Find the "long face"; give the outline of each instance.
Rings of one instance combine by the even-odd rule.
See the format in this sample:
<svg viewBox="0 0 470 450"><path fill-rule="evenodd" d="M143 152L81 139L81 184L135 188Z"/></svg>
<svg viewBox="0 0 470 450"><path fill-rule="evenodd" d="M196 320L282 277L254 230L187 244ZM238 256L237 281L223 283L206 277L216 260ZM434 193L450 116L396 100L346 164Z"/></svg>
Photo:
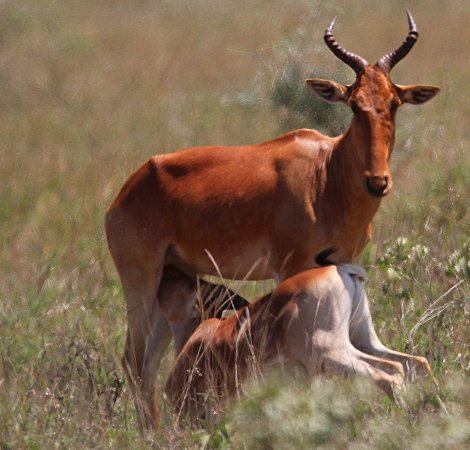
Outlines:
<svg viewBox="0 0 470 450"><path fill-rule="evenodd" d="M330 80L314 79L307 80L308 85L319 95L326 100L332 102L343 102L350 106L354 114L354 118L351 127L352 145L357 150L360 162L358 169L363 171L364 181L364 187L370 195L377 197L385 196L392 188L392 178L388 162L394 145L395 133L395 114L398 107L405 103L418 104L424 103L434 97L439 91L439 87L426 85L398 85L391 82L389 72L395 64L404 58L416 41L418 36L416 25L409 12L408 17L410 30L405 42L394 51L385 55L376 64L371 65L363 58L345 50L339 46L332 33L335 19L325 33L325 42L335 55L351 67L356 73L356 81L351 85L346 86Z"/></svg>
<svg viewBox="0 0 470 450"><path fill-rule="evenodd" d="M355 118L355 125L358 129L356 133L360 141L358 145L363 145L364 153L362 153L364 171L365 185L369 193L374 196L384 196L389 192L392 186L392 178L388 162L394 145L395 133L395 114L397 109L402 103L394 87L386 73L376 65L366 67L353 85L348 88L349 94L348 102L353 111Z"/></svg>

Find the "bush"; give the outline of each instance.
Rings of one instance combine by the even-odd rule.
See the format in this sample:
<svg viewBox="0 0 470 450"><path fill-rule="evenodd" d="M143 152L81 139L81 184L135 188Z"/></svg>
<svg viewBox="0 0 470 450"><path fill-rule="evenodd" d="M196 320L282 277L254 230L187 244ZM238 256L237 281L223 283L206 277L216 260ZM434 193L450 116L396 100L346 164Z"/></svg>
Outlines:
<svg viewBox="0 0 470 450"><path fill-rule="evenodd" d="M350 121L351 113L344 105L336 105L329 103L322 99L310 90L306 84L305 80L310 77L305 77L298 64L292 64L274 83L273 87L270 92L270 97L275 108L280 109L281 116L280 123L281 132L285 132L297 128L315 128L324 133L330 135L337 135L345 130ZM318 78L336 79L334 74L321 73L316 72L314 76Z"/></svg>
<svg viewBox="0 0 470 450"><path fill-rule="evenodd" d="M399 449L404 448L424 448L447 449L465 448L470 442L470 409L468 382L458 378L448 381L452 388L451 393L443 393L445 405L433 401L432 396L440 398L433 388L424 386L404 392L405 408L392 407L388 399L376 388L363 380L350 381L337 379L327 380L317 379L310 385L278 379L251 390L243 401L238 404L231 415L228 426L233 429L233 448L254 449L309 449L314 448L333 449L348 448L352 449L377 448ZM460 397L461 406L454 403Z"/></svg>

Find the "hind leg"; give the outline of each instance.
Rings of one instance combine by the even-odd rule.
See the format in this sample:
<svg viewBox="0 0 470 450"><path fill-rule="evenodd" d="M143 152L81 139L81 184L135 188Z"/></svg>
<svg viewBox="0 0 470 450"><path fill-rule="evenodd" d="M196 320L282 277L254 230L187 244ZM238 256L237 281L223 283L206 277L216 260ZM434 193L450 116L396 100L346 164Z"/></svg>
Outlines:
<svg viewBox="0 0 470 450"><path fill-rule="evenodd" d="M171 329L168 322L159 310L157 304L151 331L146 342L140 386L139 385L140 394L139 398L143 401L140 406L141 412L141 419L145 428L152 427L157 427L159 424L159 417L156 405L156 374L162 359L165 355L172 337Z"/></svg>
<svg viewBox="0 0 470 450"><path fill-rule="evenodd" d="M173 322L169 322L170 329L175 342L175 357L177 357L182 349L193 333L197 327L201 322L200 316L183 323Z"/></svg>
<svg viewBox="0 0 470 450"><path fill-rule="evenodd" d="M370 355L395 361L401 363L405 372L408 376L412 376L416 370L424 374L431 374L431 370L428 362L426 358L421 356L416 356L400 352L387 348L379 339L375 331L366 294L363 292L353 312L350 323L350 338L353 345L360 350Z"/></svg>
<svg viewBox="0 0 470 450"><path fill-rule="evenodd" d="M139 406L145 427L158 425L158 415L156 410L155 391L156 373L165 354L172 337L175 339L175 349L177 355L201 320L196 307L196 284L195 280L170 265L165 267L161 276L155 309L152 315L151 330L147 337L142 365L140 388L140 397L142 401Z"/></svg>
<svg viewBox="0 0 470 450"><path fill-rule="evenodd" d="M126 270L119 270L127 303L127 317L128 325L123 364L134 398L141 427L158 426L158 415L154 398L154 376L150 384L151 371L145 370L147 349L149 340L158 341L154 346L155 351L162 353L166 350L171 334L166 321L162 318L158 307L157 296L161 273L156 264L144 266L134 261ZM148 388L152 383L152 389ZM145 385L145 391L141 390Z"/></svg>
<svg viewBox="0 0 470 450"><path fill-rule="evenodd" d="M402 366L398 362L386 360L365 354L353 347L349 341L340 339L334 333L328 333L323 338L323 345L319 348L314 348L310 363L310 371L313 373L318 372L330 375L341 375L346 376L359 375L367 377L371 379L394 400L399 401L398 391L403 384L404 379ZM327 335L331 334L331 338Z"/></svg>
<svg viewBox="0 0 470 450"><path fill-rule="evenodd" d="M390 365L385 361L372 360L364 358L352 351L336 348L338 349L331 349L322 356L322 372L328 375L338 375L349 376L358 375L366 377L370 379L375 383L393 400L399 402L399 397L398 392L404 382L399 370L391 364Z"/></svg>
<svg viewBox="0 0 470 450"><path fill-rule="evenodd" d="M122 283L127 305L127 334L124 354L122 362L136 405L141 425L158 424L158 416L152 396L142 396L141 387L143 379L147 341L153 331L155 319L160 315L157 304L157 295L162 274L165 256L168 243L161 228L157 223L149 222L140 209L133 207L132 203L126 202L126 208L115 201L108 210L105 217L105 226L108 245ZM162 338L162 347L167 347L167 340L163 338L169 333L167 324L160 331Z"/></svg>

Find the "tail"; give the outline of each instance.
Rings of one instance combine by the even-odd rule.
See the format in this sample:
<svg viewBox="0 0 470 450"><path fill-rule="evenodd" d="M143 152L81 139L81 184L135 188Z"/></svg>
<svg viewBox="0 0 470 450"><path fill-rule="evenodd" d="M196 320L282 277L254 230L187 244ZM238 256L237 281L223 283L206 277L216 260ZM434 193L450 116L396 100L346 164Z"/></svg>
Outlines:
<svg viewBox="0 0 470 450"><path fill-rule="evenodd" d="M350 263L346 264L338 264L328 258L338 250L330 247L324 250L317 254L315 258L315 262L321 267L329 265L336 265L341 267L345 269L349 275L363 282L367 280L367 273L360 265Z"/></svg>
<svg viewBox="0 0 470 450"><path fill-rule="evenodd" d="M330 247L322 251L315 256L315 262L321 267L329 265L336 265L334 264L336 263L329 259L329 255L330 256L338 250L335 248Z"/></svg>

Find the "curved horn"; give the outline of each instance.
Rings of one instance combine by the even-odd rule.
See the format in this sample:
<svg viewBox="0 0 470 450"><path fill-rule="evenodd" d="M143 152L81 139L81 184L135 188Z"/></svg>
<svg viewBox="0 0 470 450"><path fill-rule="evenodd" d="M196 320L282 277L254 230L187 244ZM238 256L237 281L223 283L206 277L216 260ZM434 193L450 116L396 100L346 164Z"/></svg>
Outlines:
<svg viewBox="0 0 470 450"><path fill-rule="evenodd" d="M341 47L337 42L334 36L332 31L334 27L336 20L336 16L326 30L324 34L324 39L326 44L334 54L337 57L342 61L351 67L357 74L368 65L368 62L362 57L346 50Z"/></svg>
<svg viewBox="0 0 470 450"><path fill-rule="evenodd" d="M385 55L379 60L378 64L385 72L389 73L394 66L401 60L406 56L416 42L418 38L419 34L416 24L410 12L406 11L408 18L409 28L409 32L407 36L405 41L399 47L393 51Z"/></svg>

